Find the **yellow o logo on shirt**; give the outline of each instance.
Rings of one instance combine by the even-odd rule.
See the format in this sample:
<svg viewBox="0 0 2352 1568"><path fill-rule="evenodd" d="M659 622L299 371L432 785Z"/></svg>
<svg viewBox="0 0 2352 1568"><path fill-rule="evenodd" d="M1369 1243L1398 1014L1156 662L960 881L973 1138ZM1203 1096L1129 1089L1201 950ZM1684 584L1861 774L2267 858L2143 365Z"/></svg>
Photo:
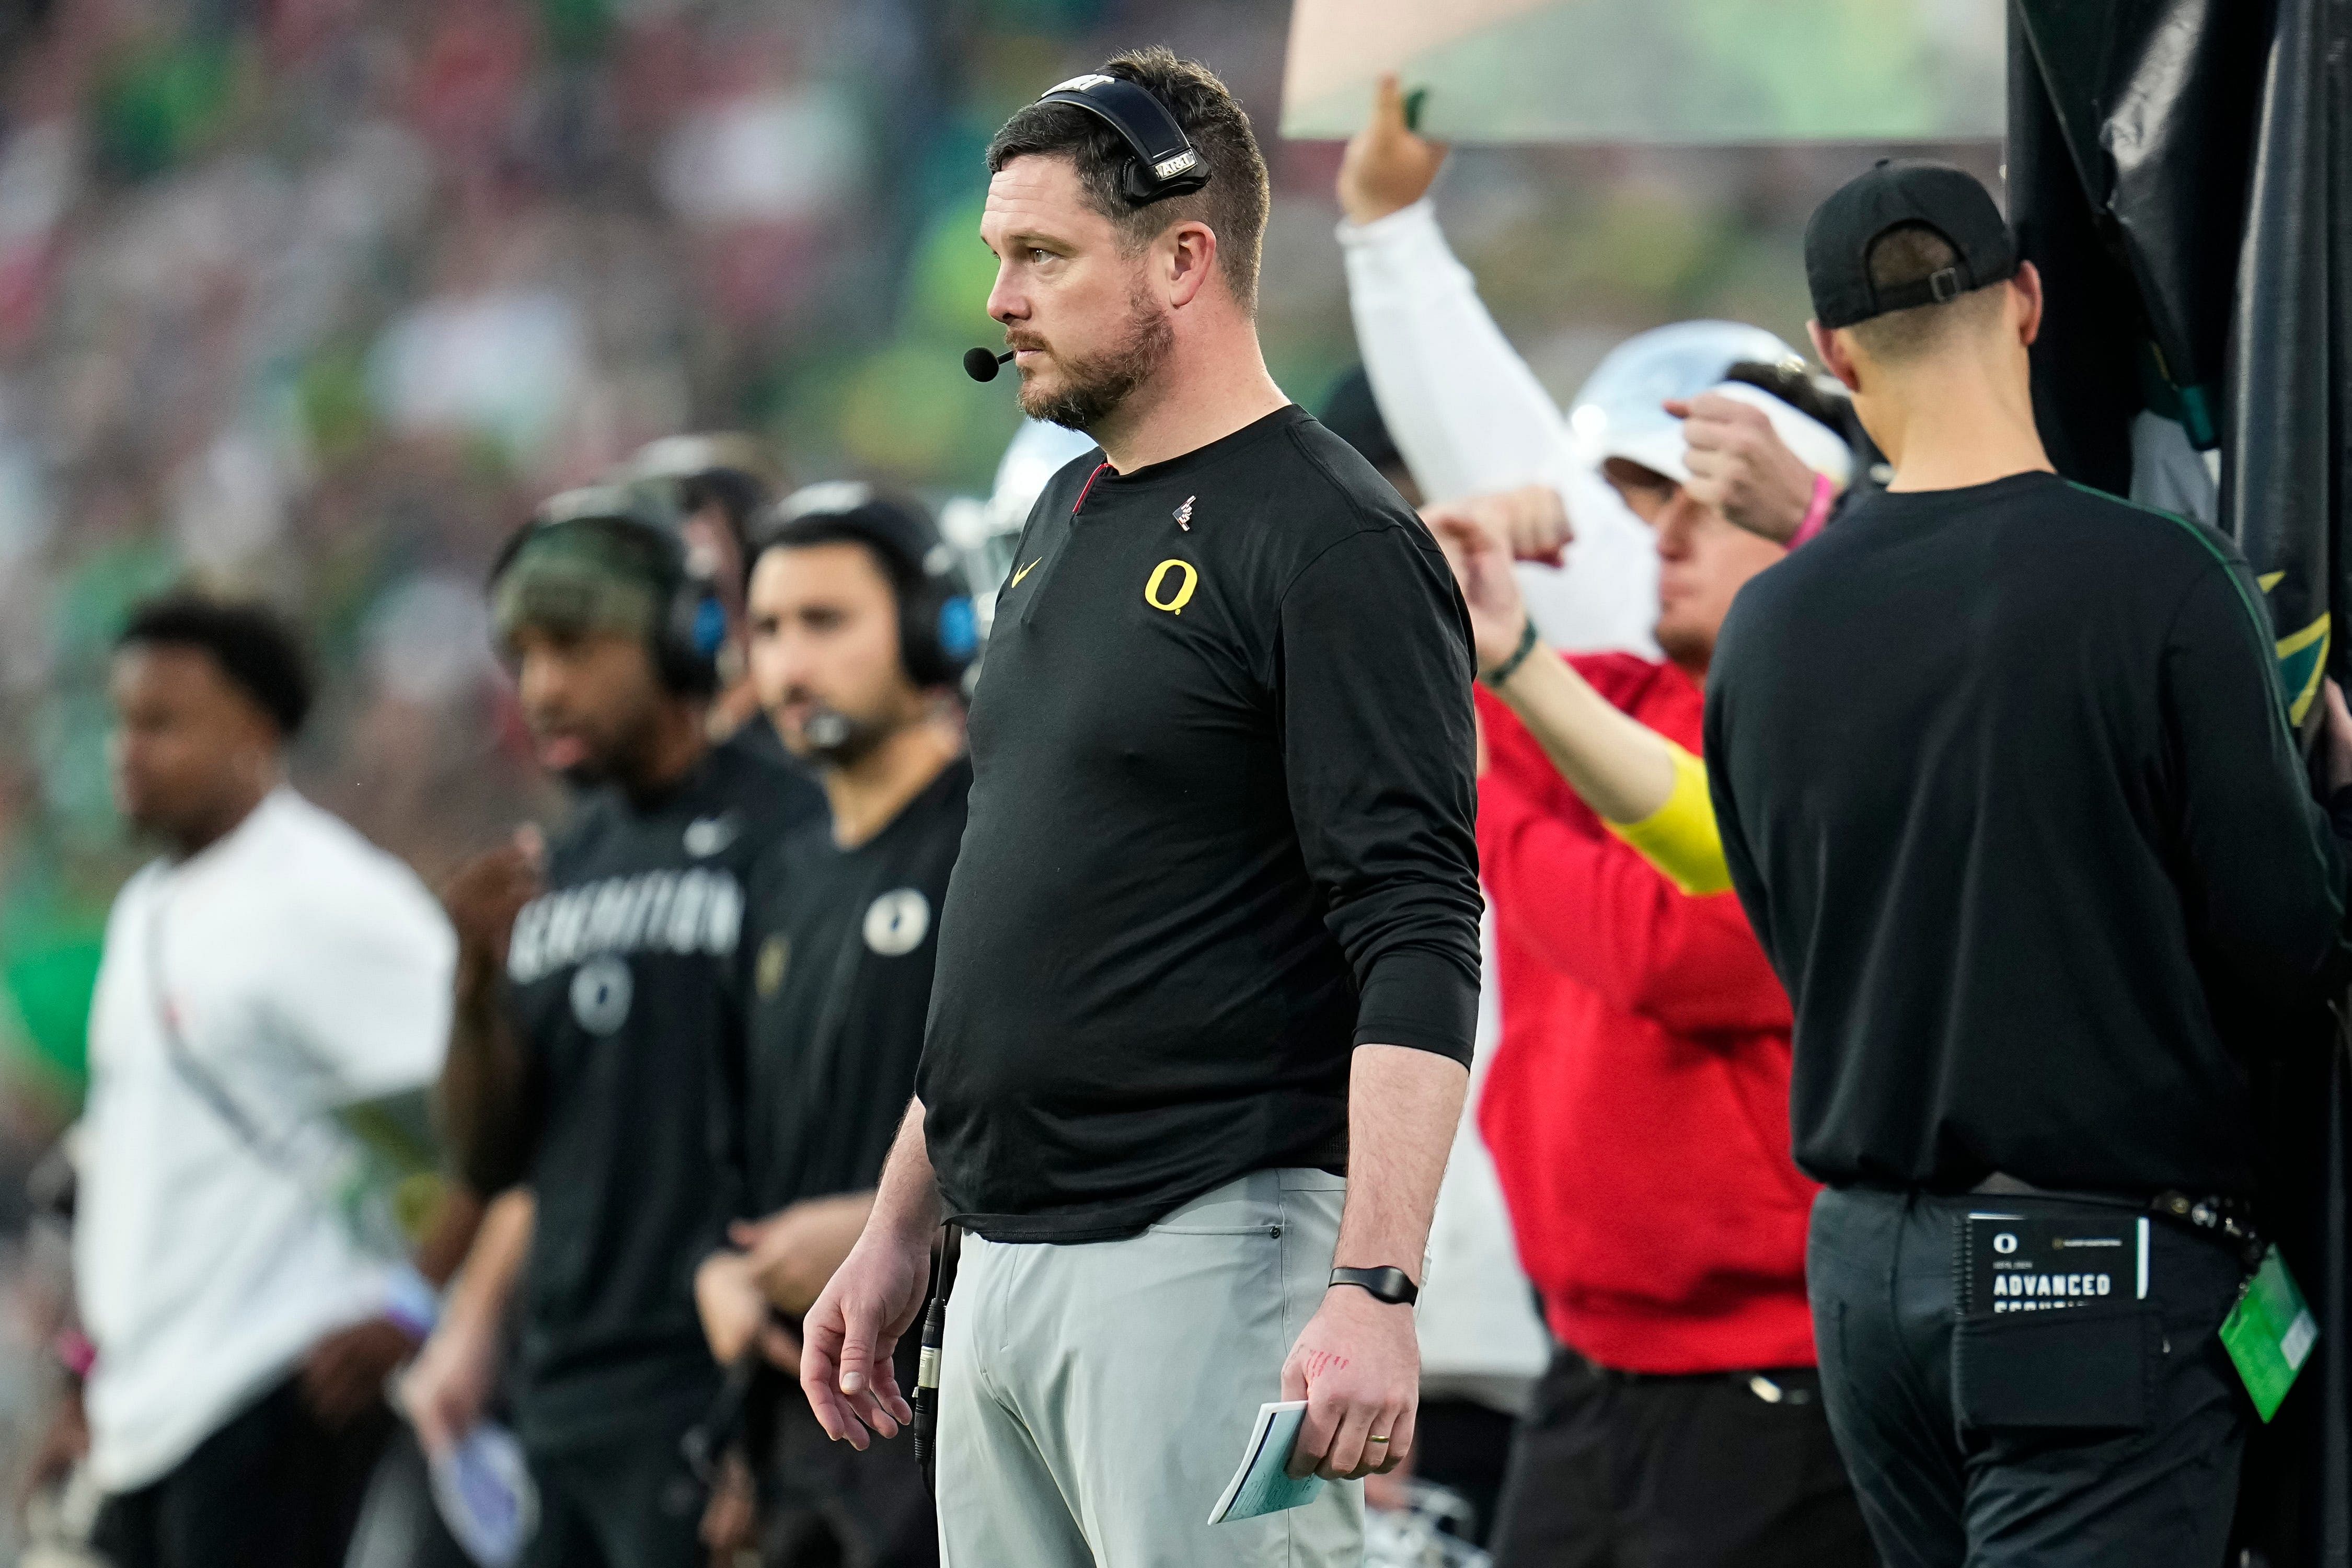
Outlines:
<svg viewBox="0 0 2352 1568"><path fill-rule="evenodd" d="M1178 615L1194 595L1198 581L1198 573L1192 563L1172 558L1160 563L1148 581L1144 592L1144 599L1152 608ZM1181 573L1181 580L1171 598L1164 600L1159 595L1171 571Z"/></svg>

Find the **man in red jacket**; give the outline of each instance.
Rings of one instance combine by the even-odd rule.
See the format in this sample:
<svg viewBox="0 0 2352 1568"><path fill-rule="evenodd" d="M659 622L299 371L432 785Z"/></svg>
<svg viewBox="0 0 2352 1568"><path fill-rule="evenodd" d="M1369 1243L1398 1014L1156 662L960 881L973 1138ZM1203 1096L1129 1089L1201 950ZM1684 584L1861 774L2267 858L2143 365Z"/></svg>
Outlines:
<svg viewBox="0 0 2352 1568"><path fill-rule="evenodd" d="M1718 626L1738 588L1785 553L1687 494L1677 457L1643 453L1674 473L1617 458L1603 469L1654 531L1661 562L1659 640L1665 663L1617 653L1559 658L1533 637L1505 543L1440 508L1427 513L1454 561L1468 603L1483 676L1479 848L1496 921L1503 1034L1483 1090L1479 1119L1510 1206L1521 1254L1559 1346L1518 1440L1495 1537L1497 1567L1836 1568L1874 1560L1822 1409L1803 1273L1807 1217L1814 1191L1790 1157L1790 1005L1732 895L1685 893L1643 858L1608 819L1646 816L1611 799L1609 775L1576 763L1623 715L1697 753L1704 683Z"/></svg>

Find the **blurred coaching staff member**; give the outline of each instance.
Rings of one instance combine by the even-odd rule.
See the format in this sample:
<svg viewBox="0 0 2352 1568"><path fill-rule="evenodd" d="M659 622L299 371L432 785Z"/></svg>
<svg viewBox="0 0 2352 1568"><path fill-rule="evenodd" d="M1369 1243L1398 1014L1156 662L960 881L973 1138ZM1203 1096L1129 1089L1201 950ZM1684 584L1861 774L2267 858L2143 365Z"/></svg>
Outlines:
<svg viewBox="0 0 2352 1568"><path fill-rule="evenodd" d="M936 986L919 1087L861 1240L808 1318L803 1383L828 1429L860 1445L909 1418L886 1357L918 1312L940 1205L970 1232L949 1313L940 1393L938 1493L944 1556L959 1564L1353 1563L1361 1551L1361 1487L1329 1487L1302 1510L1212 1528L1203 1524L1262 1402L1289 1394L1311 1406L1291 1462L1345 1479L1387 1465L1412 1444L1418 1368L1412 1309L1434 1196L1465 1089L1478 976L1469 639L1464 609L1434 540L1360 456L1288 402L1265 373L1252 315L1267 177L1245 116L1207 69L1152 48L1049 93L998 132L982 235L1001 263L989 307L1017 352L1024 411L1092 434L1103 447L1063 469L1036 503L1001 598L973 710L971 817L943 913Z"/></svg>
<svg viewBox="0 0 2352 1568"><path fill-rule="evenodd" d="M1744 590L1727 620L1708 697L1705 745L1729 870L1796 1008L1792 1124L1798 1162L1829 1187L1814 1206L1808 1271L1831 1421L1880 1551L1893 1568L1972 1563L2216 1565L2223 1555L2248 1406L2217 1332L2245 1277L2238 1247L2154 1212L2169 1194L2244 1218L2261 1184L2248 1070L2278 1014L2342 973L2345 860L2310 793L2284 712L2266 614L2236 550L2215 531L2065 483L2052 472L2031 415L2027 353L2042 320L2041 284L1981 185L1948 166L1882 163L1824 202L1806 235L1815 346L1895 469L1892 484ZM2111 1274L2105 1298L2058 1310L2004 1312L1990 1259L2066 1238Z"/></svg>
<svg viewBox="0 0 2352 1568"><path fill-rule="evenodd" d="M438 906L408 869L288 786L284 754L310 708L311 683L290 632L260 606L184 595L142 605L121 637L112 668L114 782L122 815L166 851L126 883L110 914L90 1026L92 1081L82 1128L74 1258L77 1296L98 1355L86 1394L93 1470L109 1495L94 1539L117 1568L338 1568L393 1416L381 1394L386 1374L415 1348L415 1308L396 1300L391 1237L349 1223L336 1197L352 1146L338 1110L427 1088L439 1069L446 1037L455 941Z"/></svg>
<svg viewBox="0 0 2352 1568"><path fill-rule="evenodd" d="M816 773L832 812L790 833L752 871L740 956L749 1016L743 1137L745 1214L769 1217L731 1227L738 1249L715 1253L698 1271L696 1292L714 1356L730 1363L760 1335L777 1367L797 1373L797 1343L787 1327L762 1324L772 1309L793 1321L804 1314L857 1237L914 1085L930 995L940 909L964 828L971 773L964 755L961 679L977 646L971 598L949 551L920 508L856 483L815 484L786 500L755 537L748 601L750 674L786 748ZM910 1445L880 1445L862 1453L831 1441L795 1387L747 1422L758 1465L760 1556L768 1568L911 1568L938 1562L937 1526Z"/></svg>
<svg viewBox="0 0 2352 1568"><path fill-rule="evenodd" d="M735 740L713 745L706 726L721 618L711 586L689 570L667 489L604 485L560 494L509 543L492 576L494 626L518 667L520 700L545 764L584 790L542 873L520 847L487 856L461 874L449 897L461 938L457 1015L443 1089L452 1142L469 1182L485 1194L521 1182L534 1194L517 1424L542 1497L531 1561L547 1568L662 1568L697 1562L699 1506L679 1498L681 1436L706 1409L719 1384L694 1309L692 1273L719 1240L726 1212L727 1059L740 1057L742 1023L732 988L749 864L789 826L823 810L814 788ZM411 1401L430 1409L428 1442L464 1424L489 1379L515 1259L502 1255L495 1289L473 1284L446 1315Z"/></svg>

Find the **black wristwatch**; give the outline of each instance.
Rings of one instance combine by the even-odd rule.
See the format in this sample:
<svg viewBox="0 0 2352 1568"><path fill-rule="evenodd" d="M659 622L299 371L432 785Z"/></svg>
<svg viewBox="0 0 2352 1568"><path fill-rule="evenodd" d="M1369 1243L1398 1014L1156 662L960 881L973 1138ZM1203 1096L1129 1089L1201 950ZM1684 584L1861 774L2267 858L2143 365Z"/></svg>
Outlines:
<svg viewBox="0 0 2352 1568"><path fill-rule="evenodd" d="M1411 1305L1418 1299L1418 1288L1403 1269L1392 1266L1372 1268L1334 1268L1329 1276L1328 1286L1350 1285L1360 1288L1383 1303L1396 1305Z"/></svg>

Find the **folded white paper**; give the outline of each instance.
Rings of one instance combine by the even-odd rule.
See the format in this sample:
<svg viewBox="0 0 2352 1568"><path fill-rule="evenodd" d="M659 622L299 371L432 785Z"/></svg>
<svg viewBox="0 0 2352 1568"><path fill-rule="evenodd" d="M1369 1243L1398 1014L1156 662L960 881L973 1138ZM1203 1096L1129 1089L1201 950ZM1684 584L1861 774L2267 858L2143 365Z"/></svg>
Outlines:
<svg viewBox="0 0 2352 1568"><path fill-rule="evenodd" d="M1238 1467L1209 1516L1210 1524L1256 1517L1298 1507L1315 1499L1325 1484L1319 1477L1290 1478L1286 1469L1307 1406L1305 1401L1269 1402L1260 1407Z"/></svg>

